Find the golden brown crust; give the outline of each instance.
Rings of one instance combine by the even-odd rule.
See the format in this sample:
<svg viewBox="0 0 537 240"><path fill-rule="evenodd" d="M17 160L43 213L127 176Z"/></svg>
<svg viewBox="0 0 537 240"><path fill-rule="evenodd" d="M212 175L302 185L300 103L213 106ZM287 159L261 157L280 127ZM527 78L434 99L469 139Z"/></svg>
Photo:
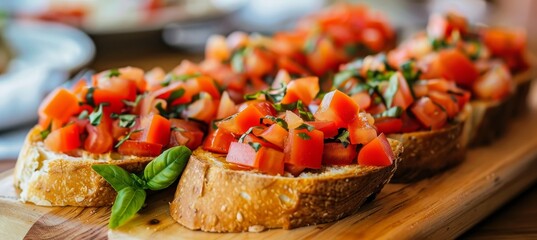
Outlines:
<svg viewBox="0 0 537 240"><path fill-rule="evenodd" d="M75 157L59 153L54 153L44 147L39 132L42 130L35 126L29 133L22 149L19 155L14 174L15 180L14 185L20 192L20 200L24 202L30 202L37 205L52 206L81 206L88 207L107 206L111 205L114 201L116 194L114 190L102 177L92 170L91 165L98 164L115 164L125 169L130 172L140 172L152 158L141 158L133 156L115 156L120 159L113 159L111 155L91 155L86 153L79 157Z"/></svg>
<svg viewBox="0 0 537 240"><path fill-rule="evenodd" d="M458 164L464 160L466 151L466 147L463 138L463 134L464 121L459 121L442 129L430 131L426 131L398 134L389 134L388 137L398 140L402 143L404 150L401 156L401 160L393 177L390 182L402 183L413 182L426 178Z"/></svg>
<svg viewBox="0 0 537 240"><path fill-rule="evenodd" d="M316 172L303 173L297 177L287 176L272 176L250 171L235 170L225 167L221 160L217 159L221 156L198 149L193 154L178 185L174 200L170 205L170 215L177 221L189 229L213 232L230 232L257 231L270 228L281 228L288 229L338 220L355 212L370 196L374 196L389 180L395 170L399 157L394 164L388 167L361 167L357 165L334 167L326 167ZM402 147L400 143L393 141L392 146L397 157L401 153Z"/></svg>

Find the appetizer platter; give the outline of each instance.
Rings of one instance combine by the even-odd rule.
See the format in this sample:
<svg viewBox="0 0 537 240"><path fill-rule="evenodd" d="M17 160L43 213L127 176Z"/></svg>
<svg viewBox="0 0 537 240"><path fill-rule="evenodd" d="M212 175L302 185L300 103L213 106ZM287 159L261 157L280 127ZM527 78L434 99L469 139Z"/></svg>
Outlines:
<svg viewBox="0 0 537 240"><path fill-rule="evenodd" d="M42 236L45 231L53 237L70 236L76 232L80 237L141 238L222 238L251 237L280 238L284 236L305 237L311 236L384 238L453 237L467 229L535 180L531 172L537 169L537 139L520 139L520 135L537 133L535 110L526 106L532 76L523 33L511 30L472 26L465 18L454 13L432 15L426 30L393 49L394 32L381 14L363 6L338 5L305 18L292 31L280 32L270 37L239 32L208 38L204 60L198 64L185 60L169 73L158 67L146 72L134 67L111 69L77 81L71 88L59 88L48 94L38 110L39 123L29 132L15 169L0 178L0 188L7 192L0 200L5 203L3 222L18 224L17 236ZM493 145L470 149L485 144Z"/></svg>

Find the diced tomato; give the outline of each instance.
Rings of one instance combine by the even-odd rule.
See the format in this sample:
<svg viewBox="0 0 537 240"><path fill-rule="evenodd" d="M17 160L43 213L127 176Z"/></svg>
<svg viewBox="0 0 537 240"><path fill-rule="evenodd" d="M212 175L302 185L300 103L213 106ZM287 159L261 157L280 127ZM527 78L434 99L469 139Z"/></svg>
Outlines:
<svg viewBox="0 0 537 240"><path fill-rule="evenodd" d="M65 123L71 116L79 111L79 101L76 95L64 88L58 88L47 96L40 105L39 110L39 115L49 117L47 118L55 119L63 123Z"/></svg>
<svg viewBox="0 0 537 240"><path fill-rule="evenodd" d="M249 134L245 136L243 140L244 143L258 143L262 146L276 149L280 150L284 149L264 139L254 136L254 134Z"/></svg>
<svg viewBox="0 0 537 240"><path fill-rule="evenodd" d="M228 162L237 164L245 166L251 167L253 168L256 164L257 158L256 160L257 154L257 153L255 149L247 143L231 142L229 149L229 151L226 157L226 161Z"/></svg>
<svg viewBox="0 0 537 240"><path fill-rule="evenodd" d="M348 165L354 163L358 154L356 150L356 145L349 145L345 147L342 143L330 142L332 143L325 143L323 153L323 164L328 165Z"/></svg>
<svg viewBox="0 0 537 240"><path fill-rule="evenodd" d="M171 124L169 120L157 114L151 114L147 116L145 116L142 120L143 134L141 140L143 142L161 144L159 145L166 146L169 142L170 138L170 134Z"/></svg>
<svg viewBox="0 0 537 240"><path fill-rule="evenodd" d="M214 101L209 95L203 94L200 98L189 105L185 111L185 115L189 118L200 120L208 123L213 120L216 114L218 103Z"/></svg>
<svg viewBox="0 0 537 240"><path fill-rule="evenodd" d="M338 133L338 128L334 122L324 121L312 121L306 123L308 124L314 127L314 128L323 132L325 138L330 138L335 137Z"/></svg>
<svg viewBox="0 0 537 240"><path fill-rule="evenodd" d="M208 59L212 59L217 60L221 62L225 61L229 59L231 55L231 52L227 45L225 37L220 35L211 35L207 41L205 51L205 58Z"/></svg>
<svg viewBox="0 0 537 240"><path fill-rule="evenodd" d="M155 67L147 72L145 76L145 77L147 84L147 90L152 91L162 88L162 83L165 79L166 77L166 73L163 69L159 67Z"/></svg>
<svg viewBox="0 0 537 240"><path fill-rule="evenodd" d="M288 126L288 129L292 129L296 128L302 124L304 123L303 119L292 111L287 110L285 114L285 120Z"/></svg>
<svg viewBox="0 0 537 240"><path fill-rule="evenodd" d="M274 89L278 89L282 88L282 85L285 86L291 81L291 78L289 74L286 70L282 69L280 69L277 74L272 84L272 88Z"/></svg>
<svg viewBox="0 0 537 240"><path fill-rule="evenodd" d="M97 154L102 154L111 151L113 146L113 137L109 129L109 128L105 122L101 122L98 126L94 126L90 124L86 124L86 129L88 133L88 137L86 139L84 143L84 149L89 152Z"/></svg>
<svg viewBox="0 0 537 240"><path fill-rule="evenodd" d="M391 148L390 144L384 134L381 133L379 136L361 148L358 154L358 164L364 166L380 166L378 167L386 166L390 166L395 158L394 154Z"/></svg>
<svg viewBox="0 0 537 240"><path fill-rule="evenodd" d="M358 116L359 107L357 103L350 97L338 90L335 90L328 93L324 96L318 109L314 115L316 119L326 121L334 121L338 127L344 127Z"/></svg>
<svg viewBox="0 0 537 240"><path fill-rule="evenodd" d="M132 81L134 82L137 88L140 92L144 92L147 88L147 83L145 79L144 72L142 69L128 66L129 67L124 67L117 70L120 72L120 78Z"/></svg>
<svg viewBox="0 0 537 240"><path fill-rule="evenodd" d="M288 57L283 56L279 58L278 59L278 65L281 70L285 70L289 72L289 73L303 75L301 76L311 75L308 70L307 70L302 66L290 58Z"/></svg>
<svg viewBox="0 0 537 240"><path fill-rule="evenodd" d="M271 73L274 68L274 63L272 59L268 55L265 51L259 48L254 48L251 53L245 56L245 71L247 75L256 78L261 77L267 74Z"/></svg>
<svg viewBox="0 0 537 240"><path fill-rule="evenodd" d="M231 133L238 134L242 134L247 131L251 127L256 126L260 124L260 119L266 116L254 105L249 105L241 111L235 115L228 119L226 119L217 123L218 128Z"/></svg>
<svg viewBox="0 0 537 240"><path fill-rule="evenodd" d="M414 105L411 107L411 111L422 124L427 127L434 129L438 129L444 126L447 121L447 115L445 111L435 104L433 102L429 97L423 97L416 101Z"/></svg>
<svg viewBox="0 0 537 240"><path fill-rule="evenodd" d="M118 152L123 155L131 155L143 157L153 157L157 156L161 154L162 146L161 144L155 143L142 142L133 140L125 140L118 148Z"/></svg>
<svg viewBox="0 0 537 240"><path fill-rule="evenodd" d="M286 94L281 101L281 103L286 104L292 103L301 100L305 105L309 105L313 100L319 91L319 79L316 77L308 77L304 78L300 78L290 82L287 86Z"/></svg>
<svg viewBox="0 0 537 240"><path fill-rule="evenodd" d="M116 119L112 124L112 135L114 139L118 139L123 136L124 136L129 133L130 129L126 127L120 127L119 124L120 120L118 119Z"/></svg>
<svg viewBox="0 0 537 240"><path fill-rule="evenodd" d="M352 95L351 98L357 103L361 110L362 109L367 109L371 104L371 96L366 92L360 92Z"/></svg>
<svg viewBox="0 0 537 240"><path fill-rule="evenodd" d="M219 128L208 134L208 135L203 144L203 149L209 151L219 153L227 153L229 150L230 144L237 141L236 137L232 134L228 132L224 131Z"/></svg>
<svg viewBox="0 0 537 240"><path fill-rule="evenodd" d="M285 171L289 172L290 173L295 176L297 176L301 173L306 169L305 167L297 166L287 163L285 163Z"/></svg>
<svg viewBox="0 0 537 240"><path fill-rule="evenodd" d="M284 153L280 151L270 148L265 147L261 147L257 153L257 157L258 159L257 164L255 168L262 172L273 175L277 175L278 174L283 175L284 171Z"/></svg>
<svg viewBox="0 0 537 240"><path fill-rule="evenodd" d="M395 75L397 77L398 81L398 87L397 91L394 96L392 105L394 106L398 106L404 109L405 109L410 105L411 105L414 100L407 82L403 75L399 72L396 72Z"/></svg>
<svg viewBox="0 0 537 240"><path fill-rule="evenodd" d="M353 144L366 144L372 140L377 137L377 132L375 128L369 122L367 117L365 113L360 113L359 117L355 118L348 126L349 136L350 142Z"/></svg>
<svg viewBox="0 0 537 240"><path fill-rule="evenodd" d="M375 52L379 52L383 50L385 44L384 39L381 32L378 30L374 28L365 28L362 32L361 36L364 44L366 46L372 51Z"/></svg>
<svg viewBox="0 0 537 240"><path fill-rule="evenodd" d="M430 15L429 21L427 27L427 35L434 39L444 39L449 38L454 31L458 31L461 34L466 34L468 26L466 19L463 17L453 13L449 13L445 15L436 14Z"/></svg>
<svg viewBox="0 0 537 240"><path fill-rule="evenodd" d="M252 106L258 109L263 115L264 116L268 115L272 116L276 116L277 113L273 106L269 101L261 100L251 100L253 101L249 101L245 102L239 106L239 112L245 109L246 107L251 106Z"/></svg>
<svg viewBox="0 0 537 240"><path fill-rule="evenodd" d="M220 97L220 92L215 83L213 79L207 76L200 76L196 78L196 82L197 81L201 91L203 91L209 94L210 94L213 99L219 99Z"/></svg>
<svg viewBox="0 0 537 240"><path fill-rule="evenodd" d="M424 72L422 78L425 79L439 78L443 78L454 81L458 84L467 87L471 87L480 75L476 67L470 60L470 59L457 49L446 49L438 52L437 56L433 60L428 68Z"/></svg>
<svg viewBox="0 0 537 240"><path fill-rule="evenodd" d="M375 122L375 126L378 132L386 134L397 133L401 132L401 130L403 126L403 121L399 118L380 118L382 119L377 119Z"/></svg>
<svg viewBox="0 0 537 240"><path fill-rule="evenodd" d="M93 97L95 105L97 106L101 104L104 104L104 111L110 113L120 113L125 106L123 100L125 100L126 99L112 91L111 91L100 89L95 89L93 93Z"/></svg>
<svg viewBox="0 0 537 240"><path fill-rule="evenodd" d="M321 37L317 43L315 48L311 54L306 55L307 61L309 67L316 76L322 76L328 72L337 68L341 61L342 55L336 48L332 42L326 37Z"/></svg>
<svg viewBox="0 0 537 240"><path fill-rule="evenodd" d="M401 128L401 132L406 133L413 132L418 130L423 126L416 119L410 116L405 112L402 113L401 119L403 124Z"/></svg>
<svg viewBox="0 0 537 240"><path fill-rule="evenodd" d="M277 124L273 124L268 128L260 134L258 136L275 145L278 146L279 150L284 148L285 139L286 140L288 136L288 131L284 129L284 128Z"/></svg>
<svg viewBox="0 0 537 240"><path fill-rule="evenodd" d="M512 30L497 28L483 28L480 33L480 35L484 43L493 55L502 57L511 55L522 54L526 47L527 38L526 34L524 30L516 29L510 29Z"/></svg>
<svg viewBox="0 0 537 240"><path fill-rule="evenodd" d="M216 119L222 119L230 116L236 113L237 113L237 107L233 101L229 96L228 92L224 91L220 100L217 112Z"/></svg>
<svg viewBox="0 0 537 240"><path fill-rule="evenodd" d="M479 99L494 100L500 100L511 94L514 88L514 83L512 79L511 75L508 69L503 65L494 66L477 80L473 87L473 91Z"/></svg>
<svg viewBox="0 0 537 240"><path fill-rule="evenodd" d="M75 124L71 124L62 128L52 131L47 137L44 141L45 146L51 150L55 152L68 152L77 148L81 146L80 133L79 127Z"/></svg>
<svg viewBox="0 0 537 240"><path fill-rule="evenodd" d="M443 93L436 91L431 91L428 93L428 97L435 103L439 105L444 109L448 116L448 117L452 118L456 116L459 112L460 111L459 106L457 102L457 98L454 96L447 93Z"/></svg>
<svg viewBox="0 0 537 240"><path fill-rule="evenodd" d="M322 158L323 154L324 136L323 132L316 130L312 130L311 132L306 129L290 129L289 132L287 145L285 147L285 162L296 166L317 169L321 168Z"/></svg>
<svg viewBox="0 0 537 240"><path fill-rule="evenodd" d="M172 130L170 134L170 139L169 146L185 146L192 150L196 149L196 148L202 144L204 134L200 127L198 123L181 119L170 119Z"/></svg>
<svg viewBox="0 0 537 240"><path fill-rule="evenodd" d="M95 85L96 89L105 90L111 92L115 95L122 99L133 101L135 100L137 91L137 87L136 82L118 77L112 76L114 77L102 76L103 72L101 74L94 76L94 81L96 81Z"/></svg>

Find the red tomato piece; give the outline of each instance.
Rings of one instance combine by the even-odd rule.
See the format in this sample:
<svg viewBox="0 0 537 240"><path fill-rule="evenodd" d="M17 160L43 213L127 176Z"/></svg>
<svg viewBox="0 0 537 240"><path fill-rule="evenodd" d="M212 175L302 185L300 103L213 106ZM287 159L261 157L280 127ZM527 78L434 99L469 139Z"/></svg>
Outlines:
<svg viewBox="0 0 537 240"><path fill-rule="evenodd" d="M392 105L394 106L398 106L404 109L405 109L410 105L411 105L414 100L407 82L403 75L399 72L394 73L396 74L398 81L398 89L395 95L394 96Z"/></svg>
<svg viewBox="0 0 537 240"><path fill-rule="evenodd" d="M90 124L87 124L86 127L88 133L88 137L86 139L84 143L84 149L89 152L97 154L102 154L108 152L112 150L114 140L112 135L106 123L102 121L98 126L94 126Z"/></svg>
<svg viewBox="0 0 537 240"><path fill-rule="evenodd" d="M401 119L397 118L384 118L380 119L375 120L375 126L378 132L386 134L397 133L401 132L403 126L403 122Z"/></svg>
<svg viewBox="0 0 537 240"><path fill-rule="evenodd" d="M452 118L456 116L459 112L460 111L459 106L457 102L457 98L447 93L443 93L436 91L431 91L428 93L428 97L435 103L439 105L444 109L448 116L448 117Z"/></svg>
<svg viewBox="0 0 537 240"><path fill-rule="evenodd" d="M332 142L330 143L325 143L323 153L323 164L328 165L348 165L354 163L358 154L356 150L356 145L349 145L346 147L341 143Z"/></svg>
<svg viewBox="0 0 537 240"><path fill-rule="evenodd" d="M326 121L331 121L335 122L338 127L344 127L358 116L359 108L358 104L350 97L338 90L335 90L328 93L324 96L318 109L314 115L316 119Z"/></svg>
<svg viewBox="0 0 537 240"><path fill-rule="evenodd" d="M416 101L413 107L411 107L411 111L422 124L427 127L434 129L438 129L444 126L447 121L447 115L445 111L435 104L433 102L429 97L423 97Z"/></svg>
<svg viewBox="0 0 537 240"><path fill-rule="evenodd" d="M39 110L39 115L48 117L63 122L67 121L71 116L79 111L79 101L76 95L64 88L58 88L47 96L40 105Z"/></svg>
<svg viewBox="0 0 537 240"><path fill-rule="evenodd" d="M284 148L285 139L286 140L288 136L288 131L284 129L284 128L277 124L273 124L268 128L260 134L258 136L275 145L280 149Z"/></svg>
<svg viewBox="0 0 537 240"><path fill-rule="evenodd" d="M371 104L371 96L366 92L360 92L352 95L351 98L357 103L361 110L362 109L367 109Z"/></svg>
<svg viewBox="0 0 537 240"><path fill-rule="evenodd" d="M216 129L216 130L209 134L205 140L202 147L205 150L218 153L228 153L230 145L232 142L236 142L237 138L232 134L228 132L218 129Z"/></svg>
<svg viewBox="0 0 537 240"><path fill-rule="evenodd" d="M308 124L314 127L314 128L323 132L325 138L331 138L337 135L338 133L338 128L334 122L324 121L314 121L310 122L307 122L307 125Z"/></svg>
<svg viewBox="0 0 537 240"><path fill-rule="evenodd" d="M196 149L196 148L202 144L204 134L200 127L198 123L181 119L170 119L172 130L170 134L170 139L169 146L185 146L192 150Z"/></svg>
<svg viewBox="0 0 537 240"><path fill-rule="evenodd" d="M236 113L237 113L237 107L234 102L229 96L228 92L224 91L220 100L217 112L216 119L222 119L230 116Z"/></svg>
<svg viewBox="0 0 537 240"><path fill-rule="evenodd" d="M125 155L131 155L143 157L155 157L161 154L162 149L162 145L157 143L153 143L143 142L132 140L126 140L119 146L118 151L120 154Z"/></svg>
<svg viewBox="0 0 537 240"><path fill-rule="evenodd" d="M227 45L225 37L220 35L211 35L207 41L205 51L205 58L208 59L212 59L217 60L221 62L225 61L229 59L231 55L231 52Z"/></svg>
<svg viewBox="0 0 537 240"><path fill-rule="evenodd" d="M200 90L209 94L210 94L213 99L219 99L220 97L220 92L216 85L213 79L207 76L200 76L196 78L196 80L200 88Z"/></svg>
<svg viewBox="0 0 537 240"><path fill-rule="evenodd" d="M151 114L142 119L143 134L141 140L143 142L161 144L159 145L166 146L169 142L170 138L170 134L171 124L169 120L157 114Z"/></svg>
<svg viewBox="0 0 537 240"><path fill-rule="evenodd" d="M494 66L477 80L473 87L473 91L479 99L492 100L500 100L506 97L512 93L514 88L514 83L512 79L511 75L508 69L503 65Z"/></svg>
<svg viewBox="0 0 537 240"><path fill-rule="evenodd" d="M242 134L247 131L251 127L260 125L260 119L266 116L254 105L249 105L232 118L227 120L221 121L217 123L218 127L226 131L237 134Z"/></svg>
<svg viewBox="0 0 537 240"><path fill-rule="evenodd" d="M278 175L276 174L283 175L284 173L284 153L280 151L271 148L265 147L261 147L257 153L257 163L255 168L264 173L274 175Z"/></svg>
<svg viewBox="0 0 537 240"><path fill-rule="evenodd" d="M293 103L299 100L301 100L305 105L309 105L313 100L319 91L319 79L316 77L308 77L304 78L300 78L290 82L287 86L287 90L285 95L281 101L281 103L286 104Z"/></svg>
<svg viewBox="0 0 537 240"><path fill-rule="evenodd" d="M386 166L390 166L395 158L394 154L388 141L384 134L381 133L379 136L361 148L358 154L358 164L364 166L380 166L378 167Z"/></svg>
<svg viewBox="0 0 537 240"><path fill-rule="evenodd" d="M377 137L377 132L375 128L369 123L368 119L365 114L360 114L360 116L356 118L348 125L349 137L351 144L367 144L372 140Z"/></svg>
<svg viewBox="0 0 537 240"><path fill-rule="evenodd" d="M311 132L306 129L290 129L289 132L287 145L285 147L285 162L296 166L317 169L321 168L322 158L323 154L324 136L323 132L316 130L311 131Z"/></svg>
<svg viewBox="0 0 537 240"><path fill-rule="evenodd" d="M226 160L228 162L233 163L244 166L252 167L252 168L256 166L256 160L257 153L255 149L253 147L246 143L232 142L230 145L228 155L227 153Z"/></svg>
<svg viewBox="0 0 537 240"><path fill-rule="evenodd" d="M51 132L44 141L45 146L51 150L55 152L68 152L72 150L76 149L81 146L80 136L80 132L79 127L75 124L71 124L61 128L60 128Z"/></svg>
<svg viewBox="0 0 537 240"><path fill-rule="evenodd" d="M470 59L457 49L446 49L440 51L430 65L424 72L422 78L425 79L439 78L443 78L454 81L458 84L467 87L471 87L480 75L476 67L470 60Z"/></svg>
<svg viewBox="0 0 537 240"><path fill-rule="evenodd" d="M190 104L184 113L187 117L203 121L208 123L214 119L217 109L218 103L213 100L209 95L203 94L199 99Z"/></svg>

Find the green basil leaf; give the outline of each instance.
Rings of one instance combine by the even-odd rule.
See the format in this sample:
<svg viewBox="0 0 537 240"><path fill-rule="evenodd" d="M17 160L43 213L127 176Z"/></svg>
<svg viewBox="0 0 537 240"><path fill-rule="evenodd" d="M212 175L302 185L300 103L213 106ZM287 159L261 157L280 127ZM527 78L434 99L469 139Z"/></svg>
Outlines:
<svg viewBox="0 0 537 240"><path fill-rule="evenodd" d="M118 192L123 189L127 187L138 187L134 182L134 181L131 177L129 172L120 167L116 165L100 164L95 164L97 165L92 165L92 169L100 175Z"/></svg>
<svg viewBox="0 0 537 240"><path fill-rule="evenodd" d="M94 94L95 88L93 87L89 87L85 97L86 103L91 106L95 106L94 99Z"/></svg>
<svg viewBox="0 0 537 240"><path fill-rule="evenodd" d="M179 98L183 96L185 92L185 89L183 88L179 88L179 89L172 91L170 95L167 100L167 102L171 104L174 101Z"/></svg>
<svg viewBox="0 0 537 240"><path fill-rule="evenodd" d="M43 140L46 139L51 132L52 125L52 121L51 121L48 126L47 128L40 132L40 134Z"/></svg>
<svg viewBox="0 0 537 240"><path fill-rule="evenodd" d="M114 147L115 148L119 148L126 140L130 139L132 133L134 133L142 131L141 129L137 129L139 130L134 130L130 132L117 143Z"/></svg>
<svg viewBox="0 0 537 240"><path fill-rule="evenodd" d="M186 146L180 146L171 148L165 151L147 165L144 171L144 178L147 182L146 186L152 190L160 190L165 188L169 186L180 176L186 165L191 154L191 152Z"/></svg>
<svg viewBox="0 0 537 240"><path fill-rule="evenodd" d="M315 128L312 126L308 124L304 123L295 128L297 130L303 129L307 129L310 132L314 130Z"/></svg>
<svg viewBox="0 0 537 240"><path fill-rule="evenodd" d="M89 114L87 110L84 110L79 114L78 119L82 119L80 120L88 118Z"/></svg>
<svg viewBox="0 0 537 240"><path fill-rule="evenodd" d="M135 101L122 100L123 103L127 106L134 108L136 107L144 96L143 94L139 94L138 96L137 94Z"/></svg>
<svg viewBox="0 0 537 240"><path fill-rule="evenodd" d="M96 126L98 126L100 123L102 118L103 112L103 104L99 104L98 108L93 111L89 116L89 120L91 125Z"/></svg>
<svg viewBox="0 0 537 240"><path fill-rule="evenodd" d="M119 120L120 120L118 125L123 128L130 128L134 126L136 122L136 115L132 114L123 114L118 116Z"/></svg>
<svg viewBox="0 0 537 240"><path fill-rule="evenodd" d="M344 146L345 147L346 147L350 144L349 137L350 134L348 130L344 130L344 128L336 137L336 139L340 141Z"/></svg>
<svg viewBox="0 0 537 240"><path fill-rule="evenodd" d="M133 217L142 207L145 201L146 197L146 193L144 189L133 187L126 187L118 191L117 195L114 203L112 207L111 215L109 223L109 227L112 229L116 228L122 225Z"/></svg>
<svg viewBox="0 0 537 240"><path fill-rule="evenodd" d="M342 86L341 85L350 78L354 77L356 74L357 73L353 70L345 70L338 73L334 76L333 85L334 88L338 88Z"/></svg>
<svg viewBox="0 0 537 240"><path fill-rule="evenodd" d="M298 135L301 139L306 140L308 140L312 138L306 133L301 132L303 133L298 133Z"/></svg>
<svg viewBox="0 0 537 240"><path fill-rule="evenodd" d="M249 142L248 144L256 151L254 152L258 152L261 147L261 144L256 142Z"/></svg>
<svg viewBox="0 0 537 240"><path fill-rule="evenodd" d="M399 86L398 85L398 74L394 74L390 77L389 82L389 84L383 95L387 107L392 107L393 99L398 90Z"/></svg>
<svg viewBox="0 0 537 240"><path fill-rule="evenodd" d="M112 77L116 77L120 76L120 73L118 69L110 69L108 73L108 77L110 78Z"/></svg>
<svg viewBox="0 0 537 240"><path fill-rule="evenodd" d="M288 125L286 121L284 119L276 117L270 115L266 115L266 116L260 119L260 124L264 124L264 119L267 119L274 122L275 123L279 125L286 130L288 130Z"/></svg>

